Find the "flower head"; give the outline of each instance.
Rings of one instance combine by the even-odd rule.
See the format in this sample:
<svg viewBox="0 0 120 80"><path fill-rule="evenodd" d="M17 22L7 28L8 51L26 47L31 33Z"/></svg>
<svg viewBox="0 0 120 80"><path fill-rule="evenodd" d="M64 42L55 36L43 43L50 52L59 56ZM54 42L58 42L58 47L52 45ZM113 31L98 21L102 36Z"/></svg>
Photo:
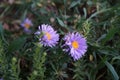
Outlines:
<svg viewBox="0 0 120 80"><path fill-rule="evenodd" d="M33 25L30 19L26 18L21 24L21 25L25 32L29 33L32 32L28 29Z"/></svg>
<svg viewBox="0 0 120 80"><path fill-rule="evenodd" d="M74 58L72 59L77 60L83 56L87 50L87 46L86 39L82 37L84 36L80 35L77 31L76 33L71 33L67 34L64 38L65 44L63 45L68 47L63 50L67 52L69 51L69 54Z"/></svg>
<svg viewBox="0 0 120 80"><path fill-rule="evenodd" d="M39 34L43 33L42 37L39 39L41 44L43 44L45 46L53 47L54 46L58 43L59 37L59 36L56 32L55 30L54 32L54 30L50 25L42 24L43 25L39 26L39 31L38 31L34 34Z"/></svg>

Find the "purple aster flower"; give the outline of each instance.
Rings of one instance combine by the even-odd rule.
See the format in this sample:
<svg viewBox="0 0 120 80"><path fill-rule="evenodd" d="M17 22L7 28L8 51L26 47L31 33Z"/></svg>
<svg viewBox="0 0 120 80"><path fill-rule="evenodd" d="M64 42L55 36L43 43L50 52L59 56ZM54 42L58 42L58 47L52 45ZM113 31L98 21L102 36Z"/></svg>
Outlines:
<svg viewBox="0 0 120 80"><path fill-rule="evenodd" d="M57 31L53 31L55 30L49 25L43 24L40 26L39 27L39 31L38 31L34 34L39 34L43 33L41 38L39 39L41 44L45 46L53 47L54 46L58 43L59 37L59 35L55 32Z"/></svg>
<svg viewBox="0 0 120 80"><path fill-rule="evenodd" d="M66 44L62 45L68 47L63 50L67 52L69 51L69 53L73 58L74 60L78 60L79 59L84 55L87 50L87 46L86 39L82 37L84 36L80 35L77 31L76 33L71 33L67 34L64 38L65 43Z"/></svg>
<svg viewBox="0 0 120 80"><path fill-rule="evenodd" d="M3 78L0 79L1 80L3 80Z"/></svg>
<svg viewBox="0 0 120 80"><path fill-rule="evenodd" d="M28 29L33 25L30 19L26 18L21 24L21 25L25 32L30 33L31 33L31 30Z"/></svg>

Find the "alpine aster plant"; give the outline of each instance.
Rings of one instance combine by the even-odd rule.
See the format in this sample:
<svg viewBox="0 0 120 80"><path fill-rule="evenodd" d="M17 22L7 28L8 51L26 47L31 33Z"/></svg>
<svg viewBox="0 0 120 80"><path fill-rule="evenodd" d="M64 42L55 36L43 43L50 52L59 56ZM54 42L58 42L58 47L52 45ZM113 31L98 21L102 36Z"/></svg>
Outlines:
<svg viewBox="0 0 120 80"><path fill-rule="evenodd" d="M70 56L73 57L74 61L79 59L84 55L87 50L87 45L86 40L87 39L83 38L84 37L77 32L73 32L75 33L69 33L66 35L65 35L64 39L65 43L66 44L62 45L68 47L63 50L70 53L68 54L72 55Z"/></svg>
<svg viewBox="0 0 120 80"><path fill-rule="evenodd" d="M45 46L53 47L57 44L59 39L59 35L57 33L52 27L52 26L45 24L41 24L43 25L39 26L39 31L38 31L34 34L41 34L42 32L42 37L39 39L41 44Z"/></svg>
<svg viewBox="0 0 120 80"><path fill-rule="evenodd" d="M33 25L31 20L28 18L26 18L21 24L21 26L24 30L26 33L30 33L31 31L28 29Z"/></svg>

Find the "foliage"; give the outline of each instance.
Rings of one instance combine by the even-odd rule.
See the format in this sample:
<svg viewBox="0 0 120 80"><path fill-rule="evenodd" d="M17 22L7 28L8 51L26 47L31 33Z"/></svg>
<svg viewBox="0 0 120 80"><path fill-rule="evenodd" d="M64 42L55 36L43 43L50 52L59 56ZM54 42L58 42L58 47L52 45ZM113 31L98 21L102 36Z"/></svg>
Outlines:
<svg viewBox="0 0 120 80"><path fill-rule="evenodd" d="M11 0L5 1L7 0L1 0L0 3L0 78L3 78L5 80L119 80L120 72L120 35L120 0L64 0ZM65 34L71 32L73 32L76 31L83 35L87 40L88 47L87 51L83 57L77 61L75 61L71 58L69 54L63 51L61 46L65 43L62 40ZM57 30L60 35L60 39L58 45L52 48L48 47L43 47L39 42L38 37L36 37L34 33L38 30L38 26L42 24L49 24L53 26L55 30ZM33 25L30 29L31 33L30 34L24 31L24 29L21 25L22 21L27 18L32 19Z"/></svg>

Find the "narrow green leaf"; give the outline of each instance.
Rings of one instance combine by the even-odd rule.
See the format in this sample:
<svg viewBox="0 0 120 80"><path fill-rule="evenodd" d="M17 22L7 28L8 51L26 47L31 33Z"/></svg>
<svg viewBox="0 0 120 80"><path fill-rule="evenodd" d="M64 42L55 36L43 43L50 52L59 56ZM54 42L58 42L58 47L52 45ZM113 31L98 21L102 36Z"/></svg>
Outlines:
<svg viewBox="0 0 120 80"><path fill-rule="evenodd" d="M84 14L85 19L87 16L87 12L86 8L83 8Z"/></svg>
<svg viewBox="0 0 120 80"><path fill-rule="evenodd" d="M112 9L110 7L109 9L105 9L98 11L94 13L87 19L88 21L92 19L94 17L101 13L107 12L108 11Z"/></svg>
<svg viewBox="0 0 120 80"><path fill-rule="evenodd" d="M0 23L0 35L3 41L7 44L9 43L5 40L4 35L4 31L1 21Z"/></svg>
<svg viewBox="0 0 120 80"><path fill-rule="evenodd" d="M116 32L117 34L118 28L114 27L115 28L111 28L109 31L106 35L106 36L103 40L103 44L107 41L111 40L115 34Z"/></svg>
<svg viewBox="0 0 120 80"><path fill-rule="evenodd" d="M27 10L26 10L24 11L23 12L23 16L22 14L21 20L24 20L25 19L27 14Z"/></svg>
<svg viewBox="0 0 120 80"><path fill-rule="evenodd" d="M58 23L63 27L65 27L65 25L62 20L61 21L58 17L57 19Z"/></svg>
<svg viewBox="0 0 120 80"><path fill-rule="evenodd" d="M69 9L76 6L76 5L80 4L80 1L82 0L77 0L79 1L73 1L70 6Z"/></svg>
<svg viewBox="0 0 120 80"><path fill-rule="evenodd" d="M112 59L113 61L117 59L118 60L120 60L120 56L117 56Z"/></svg>
<svg viewBox="0 0 120 80"><path fill-rule="evenodd" d="M114 80L119 80L119 77L113 66L107 61L105 61L105 63L108 68L111 72L114 78Z"/></svg>
<svg viewBox="0 0 120 80"><path fill-rule="evenodd" d="M102 34L104 35L100 35L102 36L98 38L96 42L98 42L102 40L106 37L106 34Z"/></svg>
<svg viewBox="0 0 120 80"><path fill-rule="evenodd" d="M2 36L3 33L3 29L1 21L0 23L0 33Z"/></svg>

